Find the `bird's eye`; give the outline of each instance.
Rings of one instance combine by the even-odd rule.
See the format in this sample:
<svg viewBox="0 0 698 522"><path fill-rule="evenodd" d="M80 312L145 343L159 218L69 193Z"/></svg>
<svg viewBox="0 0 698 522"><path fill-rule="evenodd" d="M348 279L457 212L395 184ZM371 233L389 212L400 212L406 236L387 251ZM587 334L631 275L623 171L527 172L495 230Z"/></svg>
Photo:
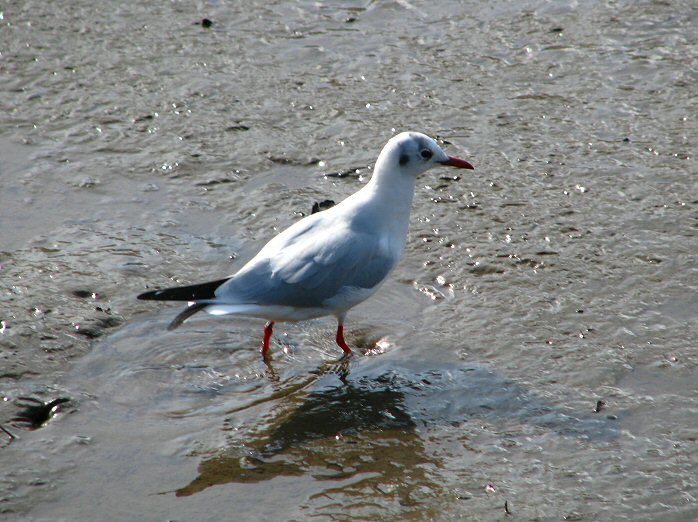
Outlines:
<svg viewBox="0 0 698 522"><path fill-rule="evenodd" d="M427 160L431 158L433 154L431 150L429 149L424 149L420 151L420 155L423 159Z"/></svg>

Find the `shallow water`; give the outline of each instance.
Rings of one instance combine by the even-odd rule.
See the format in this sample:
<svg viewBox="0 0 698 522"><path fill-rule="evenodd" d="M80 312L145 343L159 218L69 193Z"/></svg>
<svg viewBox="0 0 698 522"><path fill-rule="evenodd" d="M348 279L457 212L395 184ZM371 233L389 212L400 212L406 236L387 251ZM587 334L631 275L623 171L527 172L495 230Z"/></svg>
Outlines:
<svg viewBox="0 0 698 522"><path fill-rule="evenodd" d="M91 3L26 2L3 9L0 21L0 180L0 275L0 385L2 391L0 513L17 520L161 520L344 520L503 519L507 510L519 519L695 519L698 466L698 348L698 185L695 168L698 61L698 9L690 2L443 2L289 3L132 3L97 11ZM178 307L135 301L143 288L216 279L232 272L265 241L324 199L341 200L368 180L373 159L391 134L410 128L443 138L447 151L474 163L474 173L432 170L418 184L405 259L379 294L350 313L348 343L375 351L340 365L330 318L276 328L272 369L260 360L261 320L200 318L171 333L164 329ZM71 398L39 430L17 420L24 398ZM206 16L214 22L208 30L196 23Z"/></svg>

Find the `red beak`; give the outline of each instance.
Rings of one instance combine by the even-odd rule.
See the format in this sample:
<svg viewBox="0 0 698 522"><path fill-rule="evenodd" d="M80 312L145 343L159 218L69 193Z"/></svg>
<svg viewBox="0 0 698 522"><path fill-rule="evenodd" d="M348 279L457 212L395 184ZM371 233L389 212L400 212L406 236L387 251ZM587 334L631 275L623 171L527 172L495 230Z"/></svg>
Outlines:
<svg viewBox="0 0 698 522"><path fill-rule="evenodd" d="M443 165L455 167L460 168L471 169L475 168L468 162L464 160L450 156L448 160L440 162Z"/></svg>

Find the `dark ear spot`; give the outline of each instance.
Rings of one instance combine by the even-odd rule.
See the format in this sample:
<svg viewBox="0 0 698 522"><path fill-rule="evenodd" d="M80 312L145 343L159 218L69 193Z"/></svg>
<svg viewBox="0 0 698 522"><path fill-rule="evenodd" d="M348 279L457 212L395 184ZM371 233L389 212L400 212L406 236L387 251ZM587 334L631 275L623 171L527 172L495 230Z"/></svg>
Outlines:
<svg viewBox="0 0 698 522"><path fill-rule="evenodd" d="M401 154L399 160L399 165L401 166L405 166L408 162L409 164L409 156L406 154Z"/></svg>

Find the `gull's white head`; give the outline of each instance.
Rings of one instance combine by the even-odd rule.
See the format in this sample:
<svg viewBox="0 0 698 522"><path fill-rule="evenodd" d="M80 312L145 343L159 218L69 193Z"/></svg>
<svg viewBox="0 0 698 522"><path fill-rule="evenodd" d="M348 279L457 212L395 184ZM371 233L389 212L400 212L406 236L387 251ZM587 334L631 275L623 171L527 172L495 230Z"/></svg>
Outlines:
<svg viewBox="0 0 698 522"><path fill-rule="evenodd" d="M375 170L379 172L385 170L392 172L399 172L403 175L410 175L415 177L435 166L443 165L461 168L473 169L472 165L466 161L456 158L447 155L433 139L421 133L415 132L403 132L390 139L381 152L377 160Z"/></svg>

